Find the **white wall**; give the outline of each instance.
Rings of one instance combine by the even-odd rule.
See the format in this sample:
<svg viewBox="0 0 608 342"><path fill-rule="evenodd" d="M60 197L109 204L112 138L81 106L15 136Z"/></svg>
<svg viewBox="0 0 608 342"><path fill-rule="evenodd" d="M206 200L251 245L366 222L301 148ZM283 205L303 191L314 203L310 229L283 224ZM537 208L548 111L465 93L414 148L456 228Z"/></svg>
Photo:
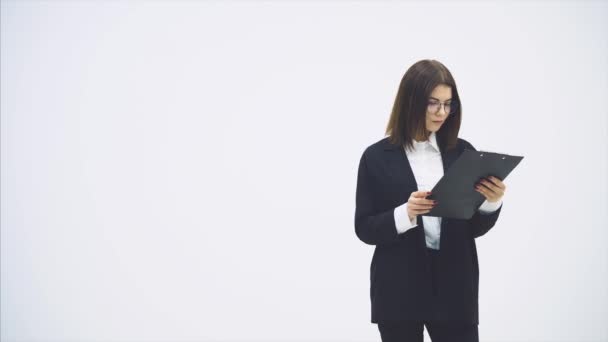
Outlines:
<svg viewBox="0 0 608 342"><path fill-rule="evenodd" d="M464 108L461 135L477 148L526 157L506 181L504 208L494 229L477 240L480 262L480 337L482 341L608 341L608 222L607 209L608 67L608 6L606 2L422 2L193 2L123 2L109 1L2 1L1 20L1 341L380 341L376 325L370 324L369 269L373 248L356 239L354 229L356 171L363 148L381 139L401 77L410 65L422 58L438 59L453 71Z"/></svg>

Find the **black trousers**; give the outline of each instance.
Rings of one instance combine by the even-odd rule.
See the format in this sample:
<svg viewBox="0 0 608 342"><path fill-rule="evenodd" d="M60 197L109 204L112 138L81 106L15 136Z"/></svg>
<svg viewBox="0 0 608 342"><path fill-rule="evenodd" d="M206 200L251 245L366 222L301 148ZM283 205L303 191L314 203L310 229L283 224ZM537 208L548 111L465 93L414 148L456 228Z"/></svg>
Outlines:
<svg viewBox="0 0 608 342"><path fill-rule="evenodd" d="M405 321L403 322L379 322L378 327L381 337L382 342L423 342L423 330L425 325L432 342L479 342L478 329L478 325L475 324L467 325L452 323L429 321ZM440 250L435 250L427 247L430 256L429 260L431 271L431 281L433 293L437 295L437 262Z"/></svg>

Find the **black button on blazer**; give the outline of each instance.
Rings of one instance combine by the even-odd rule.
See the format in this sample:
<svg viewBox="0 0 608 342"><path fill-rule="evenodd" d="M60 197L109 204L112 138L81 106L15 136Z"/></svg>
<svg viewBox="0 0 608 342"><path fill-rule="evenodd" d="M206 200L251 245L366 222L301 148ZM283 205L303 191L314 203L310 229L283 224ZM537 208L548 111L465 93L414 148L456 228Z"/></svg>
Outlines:
<svg viewBox="0 0 608 342"><path fill-rule="evenodd" d="M417 217L417 226L401 234L397 232L394 219L394 208L408 201L410 194L418 190L416 181L403 146L392 145L386 137L365 148L359 164L356 191L355 232L357 237L366 244L375 246L370 268L371 322L410 320L436 320L478 324L478 296L479 270L475 239L485 234L494 226L503 206L490 215L478 212L469 220L443 218L441 223L438 287L438 300L432 301L430 271L427 266L427 252L422 217ZM438 140L445 172L465 149L476 150L467 140L458 138L457 147L447 151ZM438 304L434 311L430 304L434 302Z"/></svg>

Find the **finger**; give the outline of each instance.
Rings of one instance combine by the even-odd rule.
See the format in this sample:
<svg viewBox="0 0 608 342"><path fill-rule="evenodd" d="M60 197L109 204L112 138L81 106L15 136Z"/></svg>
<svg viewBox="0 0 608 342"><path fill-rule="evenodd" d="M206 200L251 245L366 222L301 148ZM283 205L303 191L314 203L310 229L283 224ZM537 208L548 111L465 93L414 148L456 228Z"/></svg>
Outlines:
<svg viewBox="0 0 608 342"><path fill-rule="evenodd" d="M505 187L503 182L499 179L493 176L489 176L484 179L489 182L499 188L503 188Z"/></svg>
<svg viewBox="0 0 608 342"><path fill-rule="evenodd" d="M424 210L429 209L434 207L434 204L421 204L411 203L413 204L408 204L409 207L415 210Z"/></svg>
<svg viewBox="0 0 608 342"><path fill-rule="evenodd" d="M429 200L421 198L416 198L412 199L412 202L416 204L423 204L425 205L430 204L434 204L436 203L435 200Z"/></svg>
<svg viewBox="0 0 608 342"><path fill-rule="evenodd" d="M496 186L491 184L487 184L487 182L480 185L490 199L501 197L504 195L504 190Z"/></svg>
<svg viewBox="0 0 608 342"><path fill-rule="evenodd" d="M480 189L476 189L476 191L480 192L487 200L491 202L495 202L497 199L503 197L500 195L498 195L490 190L486 188L478 188Z"/></svg>
<svg viewBox="0 0 608 342"><path fill-rule="evenodd" d="M477 186L476 186L475 190L483 195L487 200L488 196L488 189L483 187L484 186L479 185Z"/></svg>
<svg viewBox="0 0 608 342"><path fill-rule="evenodd" d="M486 179L482 179L478 184L479 185L484 186L492 192L496 192L500 191L500 188L490 181Z"/></svg>
<svg viewBox="0 0 608 342"><path fill-rule="evenodd" d="M428 196L430 192L426 191L417 191L412 193L412 196L416 198L424 198Z"/></svg>
<svg viewBox="0 0 608 342"><path fill-rule="evenodd" d="M488 176L489 180L493 182L495 185L504 190L505 188L506 190L506 185L499 179L493 176Z"/></svg>

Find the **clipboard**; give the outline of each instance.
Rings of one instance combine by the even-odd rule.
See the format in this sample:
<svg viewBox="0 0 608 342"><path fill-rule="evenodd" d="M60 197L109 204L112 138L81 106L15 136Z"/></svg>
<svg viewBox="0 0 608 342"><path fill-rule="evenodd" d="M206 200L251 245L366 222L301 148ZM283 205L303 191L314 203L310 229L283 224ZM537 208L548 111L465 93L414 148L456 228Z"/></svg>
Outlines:
<svg viewBox="0 0 608 342"><path fill-rule="evenodd" d="M475 184L482 178L493 176L503 181L521 161L524 157L484 151L465 149L458 159L454 161L444 175L431 190L431 194L425 199L437 200L438 204L423 216L430 216L461 219L470 219L486 199L483 195L475 190Z"/></svg>

